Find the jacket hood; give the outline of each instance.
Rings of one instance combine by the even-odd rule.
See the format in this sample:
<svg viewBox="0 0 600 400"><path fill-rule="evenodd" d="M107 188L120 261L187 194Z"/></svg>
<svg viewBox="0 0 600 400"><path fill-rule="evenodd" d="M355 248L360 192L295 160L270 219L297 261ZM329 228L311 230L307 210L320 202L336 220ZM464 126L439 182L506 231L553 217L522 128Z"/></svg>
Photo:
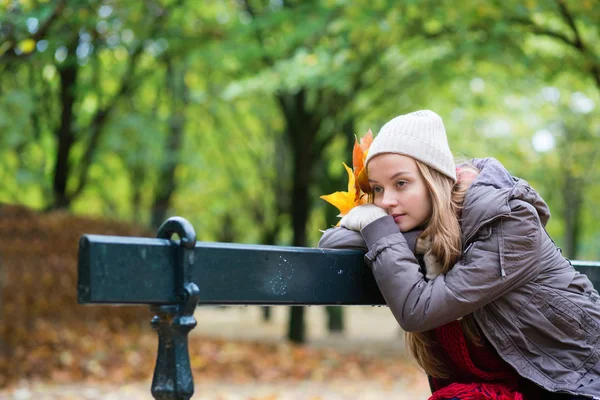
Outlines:
<svg viewBox="0 0 600 400"><path fill-rule="evenodd" d="M468 189L463 206L462 215L462 230L465 243L471 238L482 225L501 216L510 215L511 211L509 201L515 199L524 201L535 207L543 226L548 222L550 215L548 206L539 194L525 180L512 176L499 161L493 158L485 158L481 159L472 159L471 163L481 171Z"/></svg>

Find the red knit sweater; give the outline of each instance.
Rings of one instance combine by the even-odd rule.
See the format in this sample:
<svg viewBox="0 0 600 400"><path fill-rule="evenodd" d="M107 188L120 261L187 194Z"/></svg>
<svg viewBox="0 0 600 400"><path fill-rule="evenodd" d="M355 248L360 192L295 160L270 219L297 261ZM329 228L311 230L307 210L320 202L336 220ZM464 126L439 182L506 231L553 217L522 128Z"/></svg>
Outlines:
<svg viewBox="0 0 600 400"><path fill-rule="evenodd" d="M456 399L467 400L514 400L535 399L540 396L538 388L533 384L520 377L516 371L500 357L490 345L477 346L466 340L459 321L454 321L435 329L435 333L439 343L451 367L452 375L451 379L433 379L434 392L430 400Z"/></svg>

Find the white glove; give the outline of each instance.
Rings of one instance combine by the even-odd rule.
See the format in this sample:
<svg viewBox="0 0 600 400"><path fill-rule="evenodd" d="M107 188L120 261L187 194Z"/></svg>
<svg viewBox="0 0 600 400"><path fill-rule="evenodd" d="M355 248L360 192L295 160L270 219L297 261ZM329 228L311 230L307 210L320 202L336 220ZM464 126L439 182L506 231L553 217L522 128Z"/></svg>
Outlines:
<svg viewBox="0 0 600 400"><path fill-rule="evenodd" d="M353 208L348 214L341 219L340 225L348 229L360 232L368 224L378 219L387 215L386 211L379 207L373 204L365 204Z"/></svg>

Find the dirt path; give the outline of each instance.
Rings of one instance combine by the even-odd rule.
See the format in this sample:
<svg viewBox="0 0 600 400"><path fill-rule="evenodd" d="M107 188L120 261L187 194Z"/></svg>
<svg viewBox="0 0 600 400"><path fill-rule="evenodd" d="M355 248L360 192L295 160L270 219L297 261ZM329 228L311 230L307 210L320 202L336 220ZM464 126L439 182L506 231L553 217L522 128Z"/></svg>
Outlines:
<svg viewBox="0 0 600 400"><path fill-rule="evenodd" d="M301 382L266 384L236 384L225 382L196 383L195 392L193 400L312 400L325 399L329 400L406 399L426 399L429 393L426 380L413 382L409 385L405 382L399 382L386 386L360 381L343 381L326 383L312 382ZM143 382L119 387L104 385L69 385L53 386L45 384L29 385L16 388L9 392L0 393L0 398L8 400L141 400L153 400L150 390L150 382Z"/></svg>
<svg viewBox="0 0 600 400"><path fill-rule="evenodd" d="M343 334L330 334L327 330L327 319L325 307L309 307L305 308L306 332L306 339L309 346L320 348L331 348L346 353L358 353L371 356L382 357L395 357L405 355L403 334L393 316L387 307L375 307L356 306L344 308L345 320L345 329ZM266 323L260 322L262 310L258 307L200 307L196 313L197 327L191 331L191 335L197 335L235 340L247 340L263 342L281 342L286 337L289 311L287 307L272 307L272 320Z"/></svg>

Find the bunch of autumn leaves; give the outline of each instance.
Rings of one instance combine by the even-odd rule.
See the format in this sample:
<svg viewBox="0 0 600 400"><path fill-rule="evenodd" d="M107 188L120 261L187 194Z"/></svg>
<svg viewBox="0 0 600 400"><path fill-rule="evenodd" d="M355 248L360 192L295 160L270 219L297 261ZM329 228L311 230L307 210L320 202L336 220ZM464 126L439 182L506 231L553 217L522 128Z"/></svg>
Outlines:
<svg viewBox="0 0 600 400"><path fill-rule="evenodd" d="M340 191L327 195L319 196L324 200L336 207L340 211L339 218L347 215L350 210L357 206L368 203L368 194L370 191L365 163L369 149L373 141L373 136L370 129L361 139L360 142L356 138L353 150L352 159L353 167L352 169L344 163L343 164L348 174L348 190L344 192Z"/></svg>

